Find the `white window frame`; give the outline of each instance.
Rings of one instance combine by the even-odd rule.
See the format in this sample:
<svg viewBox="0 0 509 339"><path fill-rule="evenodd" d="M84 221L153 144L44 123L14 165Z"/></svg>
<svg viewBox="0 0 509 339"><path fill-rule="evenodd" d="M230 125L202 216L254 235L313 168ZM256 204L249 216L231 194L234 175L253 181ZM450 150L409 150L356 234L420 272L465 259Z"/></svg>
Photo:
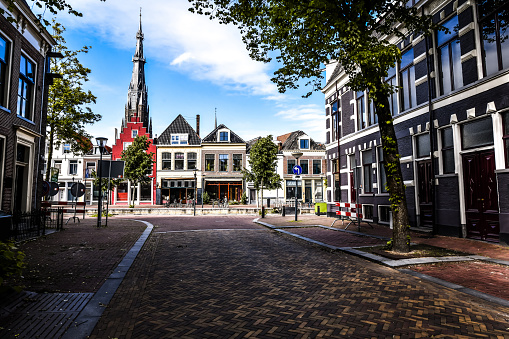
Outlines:
<svg viewBox="0 0 509 339"><path fill-rule="evenodd" d="M140 132L136 129L132 129L134 130L131 130L131 136L134 140L138 135L138 132Z"/></svg>

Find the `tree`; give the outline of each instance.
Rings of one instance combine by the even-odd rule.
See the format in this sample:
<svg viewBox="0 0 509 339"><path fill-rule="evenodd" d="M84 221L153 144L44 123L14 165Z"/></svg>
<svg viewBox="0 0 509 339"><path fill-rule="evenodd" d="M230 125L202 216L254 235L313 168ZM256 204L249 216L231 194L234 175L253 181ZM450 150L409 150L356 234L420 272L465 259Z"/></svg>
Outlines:
<svg viewBox="0 0 509 339"><path fill-rule="evenodd" d="M401 51L388 40L394 37L404 38L408 32L427 32L438 27L433 24L429 16L422 15L414 8L406 8L406 1L361 0L357 1L337 0L300 1L296 0L238 0L234 1L212 0L189 0L191 4L190 11L217 19L220 23L237 25L251 57L256 61L269 62L274 54L281 65L272 81L276 83L280 92L299 87L299 79L308 79L306 85L312 86L313 90L319 90L323 76L318 70L331 60L337 60L349 77L348 85L353 91L367 90L370 98L374 103L376 113L378 117L383 153L394 223L393 236L393 250L401 252L409 252L409 223L405 192L399 160L398 147L388 100L388 96L397 89L383 82L388 70L401 59Z"/></svg>
<svg viewBox="0 0 509 339"><path fill-rule="evenodd" d="M276 172L278 146L272 141L272 136L270 135L263 138L259 138L251 148L249 155L249 164L252 170L243 169L243 179L249 182L253 182L254 187L258 192L261 188L261 193L262 207L263 205L263 189L276 189L281 187L281 177Z"/></svg>
<svg viewBox="0 0 509 339"><path fill-rule="evenodd" d="M52 73L60 74L62 78L56 79L49 88L48 99L48 107L46 136L48 141L48 148L46 180L50 178L50 170L54 147L59 147L63 143L70 143L72 152L76 154L86 153L92 149L92 145L90 141L91 136L85 131L85 125L94 123L101 119L101 115L93 113L92 109L87 105L96 102L96 97L90 92L83 89L84 82L88 81L88 75L92 72L78 61L78 54L87 53L90 47L85 46L79 50L71 51L65 46L65 41L62 34L66 29L54 20L53 25L54 32L53 36L57 43L55 51L63 53L64 58L59 61L52 59L51 68Z"/></svg>
<svg viewBox="0 0 509 339"><path fill-rule="evenodd" d="M149 176L152 171L154 162L154 152L146 153L151 143L146 136L137 136L134 140L132 144L127 147L121 154L121 160L125 161L124 170L124 177L131 182L132 191L131 192L132 201L131 205L134 205L134 197L135 187L140 183L146 183L151 182L151 178Z"/></svg>

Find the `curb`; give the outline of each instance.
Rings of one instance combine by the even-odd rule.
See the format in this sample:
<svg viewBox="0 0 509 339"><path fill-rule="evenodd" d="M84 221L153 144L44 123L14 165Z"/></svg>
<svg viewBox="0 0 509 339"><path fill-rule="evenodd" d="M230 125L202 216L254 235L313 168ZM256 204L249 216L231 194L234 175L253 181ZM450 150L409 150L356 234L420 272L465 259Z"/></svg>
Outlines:
<svg viewBox="0 0 509 339"><path fill-rule="evenodd" d="M153 225L145 221L139 220L135 220L143 223L148 226L136 242L100 288L93 296L74 321L72 325L68 328L61 338L64 339L71 339L88 338L117 290L144 244L153 230Z"/></svg>
<svg viewBox="0 0 509 339"><path fill-rule="evenodd" d="M297 238L326 248L333 251L340 251L348 254L357 256L367 260L393 268L397 269L397 267L419 264L424 264L444 262L472 261L477 260L509 266L509 261L489 258L487 257L476 255L449 257L433 257L395 260L386 258L359 250L351 247L339 247L327 244L284 230L279 227L254 219L254 222L278 232L284 233ZM500 298L440 279L408 269L398 269L400 272L450 288L455 290L505 307L509 307L509 301L504 299ZM288 226L282 228L321 227L327 229L346 232L364 236L382 239L387 239L383 237L368 235L354 231L342 230L320 225L309 225L296 227Z"/></svg>

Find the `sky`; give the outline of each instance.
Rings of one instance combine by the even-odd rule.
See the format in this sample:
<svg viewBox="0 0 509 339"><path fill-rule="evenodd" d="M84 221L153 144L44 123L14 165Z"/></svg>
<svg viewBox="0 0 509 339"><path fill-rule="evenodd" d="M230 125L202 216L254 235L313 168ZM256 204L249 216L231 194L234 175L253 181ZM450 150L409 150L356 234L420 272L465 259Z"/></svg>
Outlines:
<svg viewBox="0 0 509 339"><path fill-rule="evenodd" d="M100 136L108 138L108 144L112 146L116 128L120 131L132 70L132 59L135 49L141 9L144 38L145 73L150 111L153 123L153 133L159 136L180 113L194 129L196 125L196 115L200 114L200 137L204 137L214 129L214 115L217 111L217 124L223 124L246 141L259 136L271 135L276 136L301 129L317 142L325 142L324 99L322 92L315 92L310 98L301 98L310 88L303 87L281 94L270 80L278 66L275 62L267 64L256 62L250 59L237 28L220 24L205 17L188 11L189 4L187 0L152 0L148 1L132 0L67 0L75 9L83 13L83 17L75 17L66 13L59 13L56 18L66 29L63 35L70 50L76 50L85 45L92 47L88 54L82 54L79 58L82 64L92 70L86 86L97 98L97 103L92 106L93 111L102 115L102 120L92 125L87 125L85 130L95 137ZM51 19L46 12L45 19Z"/></svg>

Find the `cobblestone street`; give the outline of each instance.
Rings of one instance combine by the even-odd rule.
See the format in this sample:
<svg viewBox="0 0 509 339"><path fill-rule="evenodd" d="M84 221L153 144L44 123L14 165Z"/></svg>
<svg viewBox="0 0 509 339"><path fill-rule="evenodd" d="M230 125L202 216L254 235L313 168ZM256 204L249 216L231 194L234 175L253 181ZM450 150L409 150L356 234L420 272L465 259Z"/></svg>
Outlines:
<svg viewBox="0 0 509 339"><path fill-rule="evenodd" d="M488 337L509 338L509 309L467 295L340 252L330 252L252 223L253 217L217 217L139 217L155 225L154 229L94 330L90 338L164 338L257 337L261 338L294 337L352 337L356 338L377 337Z"/></svg>

